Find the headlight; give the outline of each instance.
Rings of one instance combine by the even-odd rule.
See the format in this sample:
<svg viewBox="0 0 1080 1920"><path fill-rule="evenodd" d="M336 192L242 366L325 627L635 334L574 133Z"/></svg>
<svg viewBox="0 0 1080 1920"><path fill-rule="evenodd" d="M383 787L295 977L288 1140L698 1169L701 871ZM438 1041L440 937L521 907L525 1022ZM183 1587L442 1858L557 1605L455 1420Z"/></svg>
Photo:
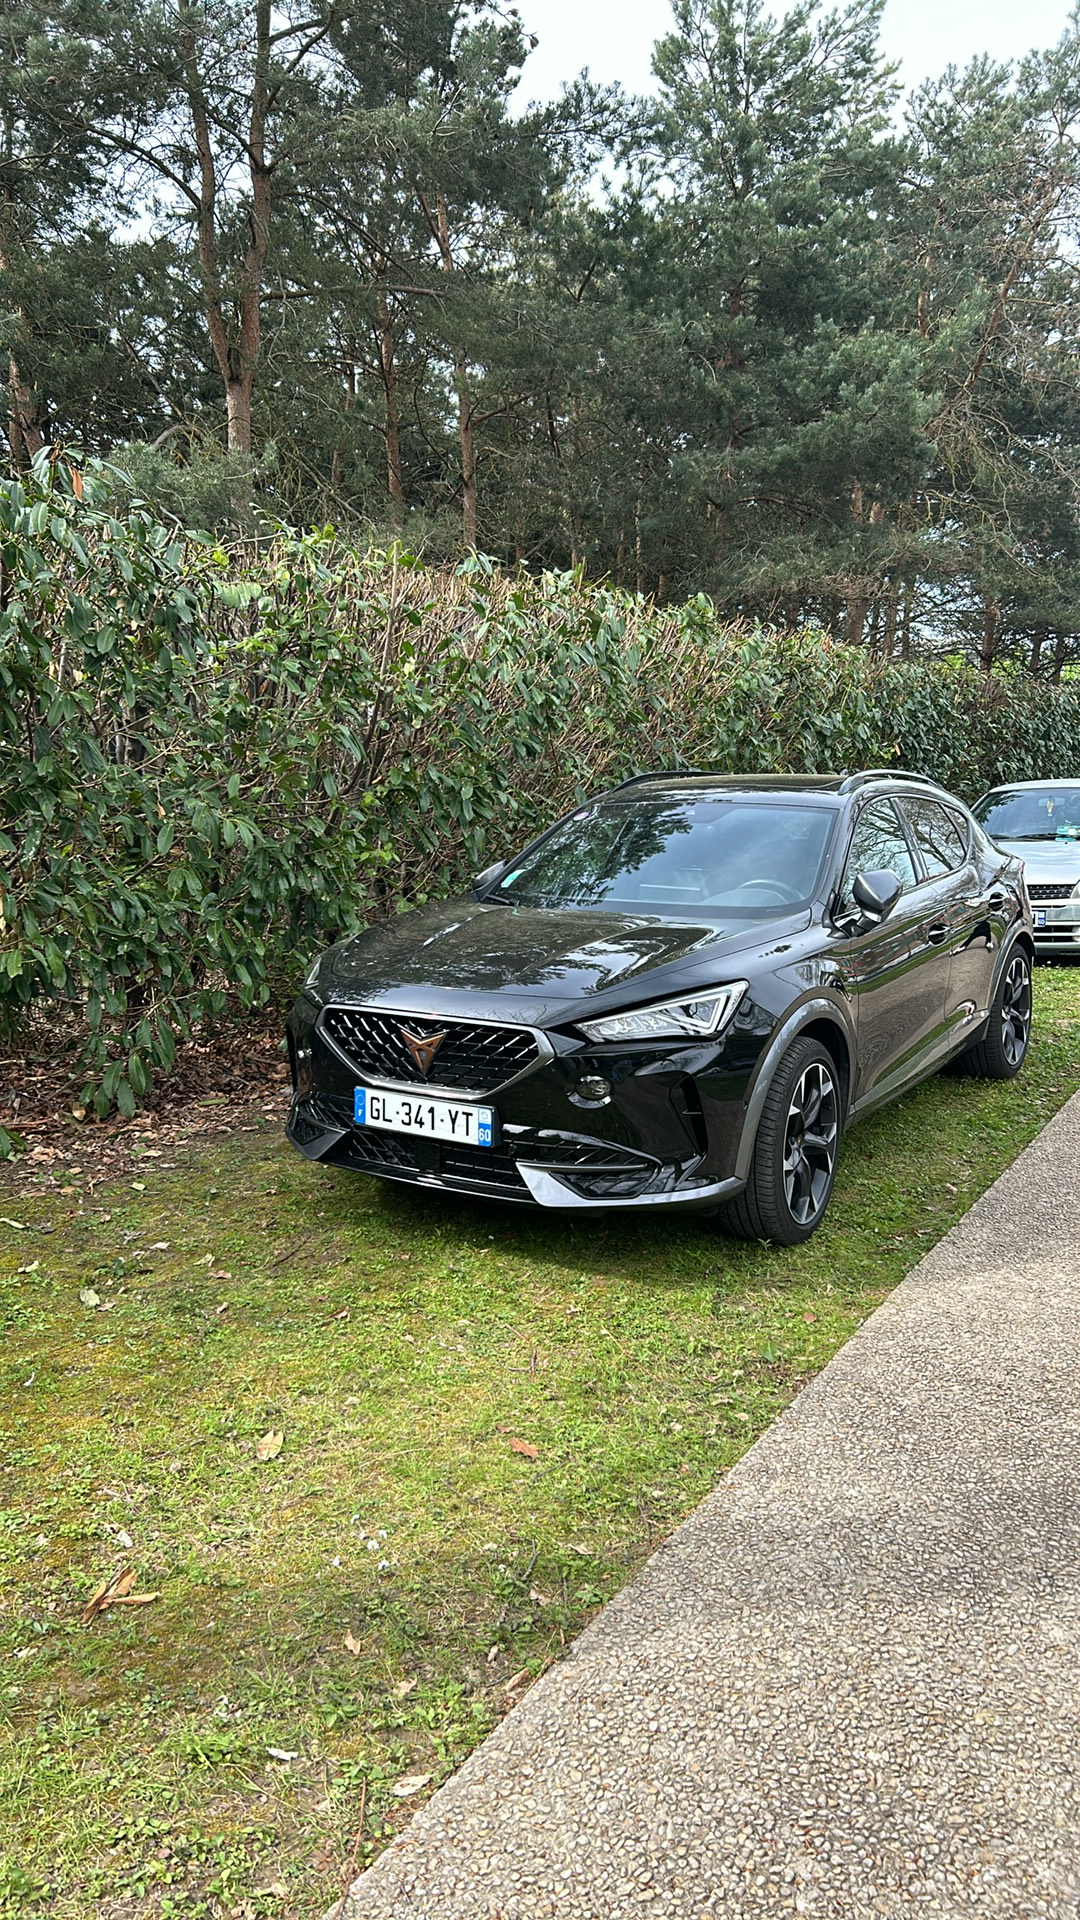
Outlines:
<svg viewBox="0 0 1080 1920"><path fill-rule="evenodd" d="M1071 897L1073 899L1080 899L1080 879L1078 879L1072 890Z"/></svg>
<svg viewBox="0 0 1080 1920"><path fill-rule="evenodd" d="M312 962L304 979L304 988L309 991L314 989L323 960L324 956L321 952Z"/></svg>
<svg viewBox="0 0 1080 1920"><path fill-rule="evenodd" d="M606 1041L672 1037L681 1035L702 1037L718 1035L733 1015L747 989L747 981L736 981L714 991L607 1016L601 1020L577 1023L581 1031L593 1040Z"/></svg>

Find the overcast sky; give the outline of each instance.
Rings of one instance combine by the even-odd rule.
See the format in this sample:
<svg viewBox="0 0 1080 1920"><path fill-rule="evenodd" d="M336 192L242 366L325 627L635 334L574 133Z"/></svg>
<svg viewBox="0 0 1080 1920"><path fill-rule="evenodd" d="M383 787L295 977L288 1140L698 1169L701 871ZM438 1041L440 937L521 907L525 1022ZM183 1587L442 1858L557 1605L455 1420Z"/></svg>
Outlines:
<svg viewBox="0 0 1080 1920"><path fill-rule="evenodd" d="M520 93L540 101L556 97L562 84L587 66L597 81L620 80L630 92L652 91L651 53L654 42L669 30L671 15L668 0L515 0L526 30L537 35L539 44L526 63ZM1065 29L1071 8L1063 0L952 0L886 0L881 42L888 57L901 63L900 79L909 89L952 63L962 67L981 52L1001 61L1017 60L1032 48L1053 46Z"/></svg>

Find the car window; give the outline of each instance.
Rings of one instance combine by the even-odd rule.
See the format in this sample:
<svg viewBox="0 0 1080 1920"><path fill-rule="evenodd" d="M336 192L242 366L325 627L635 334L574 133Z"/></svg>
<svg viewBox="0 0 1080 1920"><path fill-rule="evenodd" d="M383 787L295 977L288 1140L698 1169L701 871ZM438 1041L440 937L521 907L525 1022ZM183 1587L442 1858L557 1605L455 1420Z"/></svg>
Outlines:
<svg viewBox="0 0 1080 1920"><path fill-rule="evenodd" d="M912 795L898 802L912 832L928 878L949 873L963 865L967 850L967 836L962 836L955 821L940 804Z"/></svg>
<svg viewBox="0 0 1080 1920"><path fill-rule="evenodd" d="M581 809L515 862L487 896L518 906L607 907L676 915L705 911L754 918L776 916L805 905L817 894L837 815L831 808L724 797L661 794L602 800Z"/></svg>
<svg viewBox="0 0 1080 1920"><path fill-rule="evenodd" d="M986 794L974 807L975 817L994 840L1052 840L1059 835L1064 839L1080 832L1080 785L1063 785L1037 788L999 789Z"/></svg>
<svg viewBox="0 0 1080 1920"><path fill-rule="evenodd" d="M906 836L891 802L882 799L863 808L857 820L846 865L841 889L840 912L845 913L854 910L853 884L858 873L886 870L895 873L905 891L916 885L916 876Z"/></svg>

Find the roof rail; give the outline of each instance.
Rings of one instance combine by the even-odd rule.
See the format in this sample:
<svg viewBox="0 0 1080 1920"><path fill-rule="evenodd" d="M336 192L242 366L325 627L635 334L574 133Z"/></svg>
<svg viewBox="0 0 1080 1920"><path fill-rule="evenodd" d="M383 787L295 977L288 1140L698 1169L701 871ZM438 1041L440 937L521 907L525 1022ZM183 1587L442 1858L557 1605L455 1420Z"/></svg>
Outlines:
<svg viewBox="0 0 1080 1920"><path fill-rule="evenodd" d="M688 777L708 777L706 770L693 768L680 768L676 769L665 769L639 773L631 776L605 791L616 792L630 786L644 781Z"/></svg>
<svg viewBox="0 0 1080 1920"><path fill-rule="evenodd" d="M898 768L872 768L846 774L842 780L837 791L842 794L850 792L867 783L883 778L915 782L933 789L941 793L947 793L947 789L930 777L910 770Z"/></svg>

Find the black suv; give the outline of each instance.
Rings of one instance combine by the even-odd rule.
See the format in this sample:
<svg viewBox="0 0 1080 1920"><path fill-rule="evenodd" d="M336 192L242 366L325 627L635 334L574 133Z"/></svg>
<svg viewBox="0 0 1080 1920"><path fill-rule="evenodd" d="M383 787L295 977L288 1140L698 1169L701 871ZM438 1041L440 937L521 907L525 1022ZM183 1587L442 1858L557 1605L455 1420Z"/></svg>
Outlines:
<svg viewBox="0 0 1080 1920"><path fill-rule="evenodd" d="M877 771L825 777L729 777L680 772L641 776L575 809L516 856L484 871L469 896L404 914L335 945L313 964L287 1024L294 1089L287 1134L307 1157L405 1182L556 1208L608 1210L673 1205L721 1211L723 1226L738 1236L796 1245L817 1228L829 1199L843 1127L954 1059L971 1073L1008 1078L1022 1066L1030 1033L1033 930L1020 861L995 847L959 800L917 775Z"/></svg>

